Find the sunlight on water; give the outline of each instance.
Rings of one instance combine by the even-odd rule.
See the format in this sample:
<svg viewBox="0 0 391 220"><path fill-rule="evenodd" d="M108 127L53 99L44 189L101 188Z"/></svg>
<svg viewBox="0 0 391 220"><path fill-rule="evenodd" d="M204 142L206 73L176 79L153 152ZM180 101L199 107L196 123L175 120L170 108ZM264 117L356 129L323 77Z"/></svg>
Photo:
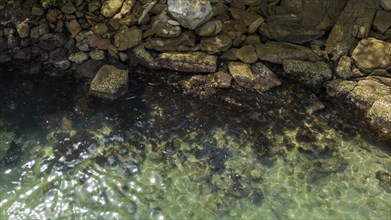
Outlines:
<svg viewBox="0 0 391 220"><path fill-rule="evenodd" d="M390 183L380 181L376 176L379 172L390 172L391 164L389 153L364 139L355 132L349 133L332 126L335 113L328 111L311 116L301 114L300 104L295 94L306 96L305 91L276 91L272 100L254 101L254 109L243 109L182 96L177 91L141 86L131 91L123 100L112 104L100 103L73 95L61 98L55 102L68 102L53 109L48 106L21 117L7 117L15 112L2 106L0 133L11 134L15 146L23 150L8 155L0 169L0 201L1 219L182 219L186 218L205 219L241 218L246 219L390 219L391 196ZM16 109L22 111L23 101L41 98L31 90L26 90L27 98L23 96L18 100L11 100L10 88L3 85L2 93L9 94L4 104L15 103ZM34 122L26 122L31 117Z"/></svg>

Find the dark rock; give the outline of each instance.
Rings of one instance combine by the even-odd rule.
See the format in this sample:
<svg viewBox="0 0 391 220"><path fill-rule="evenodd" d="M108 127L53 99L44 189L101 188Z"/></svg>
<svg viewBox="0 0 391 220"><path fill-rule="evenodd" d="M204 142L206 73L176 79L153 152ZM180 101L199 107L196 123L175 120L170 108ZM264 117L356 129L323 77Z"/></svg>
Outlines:
<svg viewBox="0 0 391 220"><path fill-rule="evenodd" d="M119 69L113 66L107 65L103 65L99 70L95 76L90 86L89 93L94 96L104 99L112 101L117 99L128 91L128 70Z"/></svg>
<svg viewBox="0 0 391 220"><path fill-rule="evenodd" d="M231 75L223 71L221 71L207 75L206 79L206 83L208 87L215 88L229 88L231 87L232 77Z"/></svg>
<svg viewBox="0 0 391 220"><path fill-rule="evenodd" d="M68 70L71 65L69 61L65 59L66 60L60 60L56 61L53 63L54 67L63 71Z"/></svg>
<svg viewBox="0 0 391 220"><path fill-rule="evenodd" d="M310 62L295 60L287 60L283 61L283 74L290 78L306 85L312 88L318 88L323 85L326 81L331 80L332 74L330 67L327 63L321 62Z"/></svg>
<svg viewBox="0 0 391 220"><path fill-rule="evenodd" d="M373 28L377 31L381 33L385 33L391 26L391 12L389 11L382 10L378 10L376 13L373 23Z"/></svg>
<svg viewBox="0 0 391 220"><path fill-rule="evenodd" d="M381 186L388 191L387 192L391 193L391 175L388 173L384 171L377 171L375 174L375 178L380 181L379 182L380 186Z"/></svg>
<svg viewBox="0 0 391 220"><path fill-rule="evenodd" d="M129 65L133 66L137 66L139 64L150 69L159 69L161 68L160 63L153 58L149 52L145 50L144 46L141 45L136 47L129 53L128 57L128 61Z"/></svg>
<svg viewBox="0 0 391 220"><path fill-rule="evenodd" d="M273 88L281 85L282 83L274 73L262 63L259 62L253 65L252 66L252 71L255 77L255 78L252 83L253 85L252 87L256 90L260 92L265 92Z"/></svg>
<svg viewBox="0 0 391 220"><path fill-rule="evenodd" d="M12 60L12 58L9 54L5 53L0 53L0 63L3 63L8 62Z"/></svg>
<svg viewBox="0 0 391 220"><path fill-rule="evenodd" d="M93 78L98 71L104 64L104 62L102 61L98 61L90 59L80 65L76 70L76 75L80 78Z"/></svg>
<svg viewBox="0 0 391 220"><path fill-rule="evenodd" d="M58 48L50 52L49 58L49 62L53 63L57 61L65 60L67 59L67 55L66 51L60 48Z"/></svg>
<svg viewBox="0 0 391 220"><path fill-rule="evenodd" d="M175 38L152 38L148 39L146 43L144 44L145 48L152 49L163 52L167 52L169 51L176 52L193 51L196 44L196 37L191 31L187 31Z"/></svg>
<svg viewBox="0 0 391 220"><path fill-rule="evenodd" d="M277 42L268 42L270 43L262 44L256 47L256 52L259 59L275 63L281 64L285 60L291 60L289 59L308 61L318 61L322 59L322 58L315 54L311 49L301 46L287 43Z"/></svg>

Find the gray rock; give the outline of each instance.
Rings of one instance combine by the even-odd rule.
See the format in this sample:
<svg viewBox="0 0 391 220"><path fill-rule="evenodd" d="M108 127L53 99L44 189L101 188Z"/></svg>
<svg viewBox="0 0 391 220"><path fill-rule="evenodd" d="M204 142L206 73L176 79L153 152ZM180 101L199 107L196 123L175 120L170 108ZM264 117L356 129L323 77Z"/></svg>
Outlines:
<svg viewBox="0 0 391 220"><path fill-rule="evenodd" d="M168 3L168 11L182 26L191 30L195 29L197 27L203 23L209 20L213 16L213 12L209 0L168 0L167 5Z"/></svg>
<svg viewBox="0 0 391 220"><path fill-rule="evenodd" d="M120 9L124 1L125 0L106 0L103 4L101 8L101 13L104 17L109 18L113 17Z"/></svg>
<svg viewBox="0 0 391 220"><path fill-rule="evenodd" d="M352 54L352 58L354 59L356 65L364 72L369 73L376 69L387 69L385 70L391 69L391 43L375 39L376 38L367 38L362 40L361 40L357 46L354 50Z"/></svg>
<svg viewBox="0 0 391 220"><path fill-rule="evenodd" d="M135 27L134 28L128 29L120 32L115 35L114 39L114 43L116 47L117 47L119 51L123 51L139 45L142 39L142 31L139 29Z"/></svg>
<svg viewBox="0 0 391 220"><path fill-rule="evenodd" d="M158 56L157 60L160 64L162 68L166 68L172 70L183 72L203 73L210 72L215 72L217 68L217 57L215 56L200 52L179 53L177 52L170 52L166 53L162 53Z"/></svg>
<svg viewBox="0 0 391 220"><path fill-rule="evenodd" d="M47 23L45 22L43 23L42 23L38 26L31 29L30 33L30 37L36 39L37 39L41 36L49 33L49 27Z"/></svg>
<svg viewBox="0 0 391 220"><path fill-rule="evenodd" d="M275 63L280 64L285 60L293 59L297 60L310 61L318 61L322 59L322 58L315 54L311 49L301 46L287 43L277 42L270 42L268 43L259 45L256 48L257 55L259 59Z"/></svg>
<svg viewBox="0 0 391 220"><path fill-rule="evenodd" d="M90 55L91 59L96 60L104 60L105 58L105 54L103 50L96 49L94 50L90 52L89 53L89 57Z"/></svg>
<svg viewBox="0 0 391 220"><path fill-rule="evenodd" d="M94 96L104 99L112 101L117 99L126 93L128 89L128 70L119 69L113 66L109 65L103 65L99 70L95 76L90 86L89 93Z"/></svg>
<svg viewBox="0 0 391 220"><path fill-rule="evenodd" d="M373 23L373 28L377 31L381 33L385 33L391 26L391 11L379 10L376 13Z"/></svg>
<svg viewBox="0 0 391 220"><path fill-rule="evenodd" d="M178 26L174 26L169 23L169 18L166 13L166 10L163 10L159 15L155 17L152 23L152 29L155 34L161 37L176 37L180 35L181 33L181 28Z"/></svg>
<svg viewBox="0 0 391 220"><path fill-rule="evenodd" d="M69 60L78 64L82 63L83 62L88 59L88 54L84 52L78 52L76 53L70 54L68 58L68 60Z"/></svg>
<svg viewBox="0 0 391 220"><path fill-rule="evenodd" d="M327 63L321 62L310 62L295 60L287 60L283 61L283 74L292 79L300 82L309 87L317 89L321 87L324 83L332 78L332 73L330 67Z"/></svg>

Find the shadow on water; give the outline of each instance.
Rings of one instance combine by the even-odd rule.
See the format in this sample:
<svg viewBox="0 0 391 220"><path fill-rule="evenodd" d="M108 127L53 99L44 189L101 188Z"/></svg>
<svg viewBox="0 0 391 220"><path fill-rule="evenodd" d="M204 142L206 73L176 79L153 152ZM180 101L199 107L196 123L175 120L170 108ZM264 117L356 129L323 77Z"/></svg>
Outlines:
<svg viewBox="0 0 391 220"><path fill-rule="evenodd" d="M129 92L115 102L103 102L87 95L87 83L81 79L76 79L67 74L57 77L48 76L44 73L36 75L21 75L14 65L0 67L0 86L1 107L0 112L0 134L8 148L5 159L0 165L0 178L7 183L0 185L0 193L7 196L0 201L1 215L7 218L59 218L67 216L80 219L100 218L104 219L187 218L217 219L222 218L258 218L262 216L273 219L316 218L376 218L387 215L390 202L389 150L366 140L356 131L359 124L355 116L340 118L331 102L325 102L327 109L311 114L306 113L312 93L286 81L283 86L266 93L243 92L235 90L221 90L213 97L203 100L182 94L176 85L183 78L180 74L169 72L156 73L141 69L131 70Z"/></svg>

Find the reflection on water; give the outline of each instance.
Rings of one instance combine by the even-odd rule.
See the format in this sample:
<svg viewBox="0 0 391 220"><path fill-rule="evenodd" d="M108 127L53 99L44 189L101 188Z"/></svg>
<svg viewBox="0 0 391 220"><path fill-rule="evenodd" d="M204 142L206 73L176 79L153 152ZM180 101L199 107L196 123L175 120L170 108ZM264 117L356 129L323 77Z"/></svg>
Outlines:
<svg viewBox="0 0 391 220"><path fill-rule="evenodd" d="M311 115L305 113L305 98L311 94L293 86L286 86L266 94L241 93L233 91L224 91L215 98L204 101L185 96L161 83L156 77L132 80L130 92L122 99L113 103L104 103L85 97L83 89L71 80L51 78L40 76L25 80L11 76L3 76L0 86L1 107L0 112L0 139L2 146L8 148L0 166L0 207L2 219L146 219L190 218L205 219L237 218L250 219L296 219L321 218L390 219L391 195L389 176L391 163L389 153L362 138L350 127L338 121L338 117L330 109Z"/></svg>

